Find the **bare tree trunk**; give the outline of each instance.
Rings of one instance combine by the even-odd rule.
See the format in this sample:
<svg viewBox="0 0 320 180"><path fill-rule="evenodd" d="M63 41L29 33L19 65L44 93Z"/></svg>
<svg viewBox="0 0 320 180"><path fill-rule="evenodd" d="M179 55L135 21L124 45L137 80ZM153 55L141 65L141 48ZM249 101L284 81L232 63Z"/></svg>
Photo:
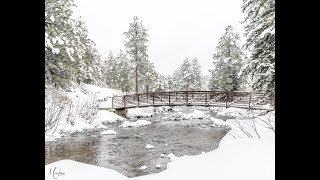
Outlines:
<svg viewBox="0 0 320 180"><path fill-rule="evenodd" d="M138 93L138 65L136 65L135 74L135 85L136 83L135 91L137 95Z"/></svg>

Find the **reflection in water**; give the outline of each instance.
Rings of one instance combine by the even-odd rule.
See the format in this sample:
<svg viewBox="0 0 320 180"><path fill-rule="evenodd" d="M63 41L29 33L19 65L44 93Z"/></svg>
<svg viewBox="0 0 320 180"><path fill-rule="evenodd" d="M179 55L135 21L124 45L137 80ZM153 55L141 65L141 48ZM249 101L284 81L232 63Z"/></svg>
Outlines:
<svg viewBox="0 0 320 180"><path fill-rule="evenodd" d="M100 152L98 152L100 145L101 138L93 137L80 136L76 136L76 139L73 135L73 137L68 137L66 141L62 140L56 142L58 143L46 142L46 157L45 162L46 164L54 162L60 160L65 159L69 159L90 164L96 164L97 160L97 156L95 155Z"/></svg>
<svg viewBox="0 0 320 180"><path fill-rule="evenodd" d="M46 164L65 159L70 159L84 163L96 165L113 169L129 177L133 177L147 174L156 173L165 170L169 159L160 157L160 154L166 154L173 153L177 156L190 155L196 155L205 152L211 151L217 148L222 138L228 131L228 129L222 128L213 128L208 126L213 123L209 120L204 119L198 120L185 120L178 122L165 122L155 119L151 125L137 128L119 128L117 124L110 125L109 129L114 129L118 135L100 135L101 131L90 131L69 136L63 138L53 142L46 142ZM145 148L146 144L151 144L156 148L148 150ZM147 169L143 171L138 170L143 165L148 165ZM161 169L156 169L156 164L161 164Z"/></svg>

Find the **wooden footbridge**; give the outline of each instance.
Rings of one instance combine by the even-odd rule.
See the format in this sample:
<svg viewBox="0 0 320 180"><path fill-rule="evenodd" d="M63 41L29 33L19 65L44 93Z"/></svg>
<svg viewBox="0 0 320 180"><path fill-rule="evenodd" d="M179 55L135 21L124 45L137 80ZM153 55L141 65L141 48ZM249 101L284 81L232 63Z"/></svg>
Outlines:
<svg viewBox="0 0 320 180"><path fill-rule="evenodd" d="M273 100L268 97L265 93L236 91L231 92L229 91L174 91L170 92L157 92L147 93L133 94L120 96L116 96L112 97L112 108L118 111L125 110L129 108L144 107L172 106L187 106L226 107L233 107L251 109L270 110L274 110L274 106Z"/></svg>

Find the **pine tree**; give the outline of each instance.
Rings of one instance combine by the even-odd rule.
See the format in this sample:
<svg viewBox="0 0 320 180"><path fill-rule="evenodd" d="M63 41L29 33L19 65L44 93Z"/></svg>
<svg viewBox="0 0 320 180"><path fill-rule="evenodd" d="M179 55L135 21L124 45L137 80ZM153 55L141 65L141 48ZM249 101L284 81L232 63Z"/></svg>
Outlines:
<svg viewBox="0 0 320 180"><path fill-rule="evenodd" d="M199 63L197 58L193 58L191 62L191 65L193 72L195 79L194 77L193 89L196 90L202 90L202 88L204 81L202 75L201 69L201 65Z"/></svg>
<svg viewBox="0 0 320 180"><path fill-rule="evenodd" d="M209 84L210 85L209 89L214 90L235 91L239 89L241 82L238 76L241 68L242 67L243 53L238 42L240 38L239 34L235 32L232 26L228 26L224 35L220 39L216 48L215 52L213 56L214 62L214 69L210 71L212 72L212 77Z"/></svg>
<svg viewBox="0 0 320 180"><path fill-rule="evenodd" d="M104 75L106 80L106 84L111 88L116 88L117 86L117 79L118 73L117 69L118 65L116 57L115 57L111 51L110 51L107 58L105 62L105 71Z"/></svg>
<svg viewBox="0 0 320 180"><path fill-rule="evenodd" d="M154 90L154 88L157 82L158 76L159 76L155 69L154 65L148 61L143 64L141 64L140 69L140 75L138 81L138 82L141 86L140 85L139 91L146 92L148 92Z"/></svg>
<svg viewBox="0 0 320 180"><path fill-rule="evenodd" d="M167 91L174 91L175 90L174 83L174 78L172 76L168 75L166 75L165 78L167 87Z"/></svg>
<svg viewBox="0 0 320 180"><path fill-rule="evenodd" d="M132 80L132 75L131 66L129 61L127 58L125 53L121 50L117 56L118 66L117 70L118 74L116 78L117 78L117 84L118 88L122 90L122 92L126 92L126 94L130 91L132 90L133 81Z"/></svg>
<svg viewBox="0 0 320 180"><path fill-rule="evenodd" d="M251 56L249 57L249 61L245 68L243 68L243 75L251 75L254 90L258 90L268 92L266 93L274 94L275 86L275 30L275 0L244 0L243 3L242 11L247 14L243 23L245 23L245 34L247 38L246 43L244 47L251 52Z"/></svg>
<svg viewBox="0 0 320 180"><path fill-rule="evenodd" d="M196 77L195 76L194 71L188 58L186 58L183 62L182 64L176 72L175 70L174 76L176 77L175 79L176 83L176 88L179 90L195 90L195 81Z"/></svg>
<svg viewBox="0 0 320 180"><path fill-rule="evenodd" d="M158 92L163 92L168 90L166 78L167 77L163 75L159 75L158 80L157 78L157 83L155 85L155 91Z"/></svg>
<svg viewBox="0 0 320 180"><path fill-rule="evenodd" d="M72 16L73 12L72 9L75 5L73 0L46 0L45 3L45 77L46 83L50 83L57 87L68 88L70 81L81 80L86 79L88 82L92 80L93 66L97 52L93 50L93 42L88 37L88 32L83 22L79 19L73 19Z"/></svg>
<svg viewBox="0 0 320 180"><path fill-rule="evenodd" d="M130 23L130 26L128 31L123 33L127 39L125 42L126 51L130 58L131 62L134 67L135 77L135 92L137 95L138 91L138 78L139 74L143 73L143 65L148 63L147 45L146 44L148 41L147 36L148 38L147 29L142 25L142 21L139 21L138 17L136 16L135 16L132 23Z"/></svg>

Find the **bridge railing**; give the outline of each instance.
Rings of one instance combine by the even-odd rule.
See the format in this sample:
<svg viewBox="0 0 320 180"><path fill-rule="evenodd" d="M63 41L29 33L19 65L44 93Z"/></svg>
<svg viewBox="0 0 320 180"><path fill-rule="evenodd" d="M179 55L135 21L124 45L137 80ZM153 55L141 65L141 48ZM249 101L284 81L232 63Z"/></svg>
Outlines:
<svg viewBox="0 0 320 180"><path fill-rule="evenodd" d="M263 93L257 92L233 91L234 92L226 91L173 91L169 92L155 92L134 94L119 96L114 96L112 99L112 108L120 109L121 108L147 107L152 106L182 106L184 105L189 106L204 106L229 107L247 108L254 109L273 109L272 103L270 107L270 101L267 96ZM269 107L266 106L269 105Z"/></svg>

